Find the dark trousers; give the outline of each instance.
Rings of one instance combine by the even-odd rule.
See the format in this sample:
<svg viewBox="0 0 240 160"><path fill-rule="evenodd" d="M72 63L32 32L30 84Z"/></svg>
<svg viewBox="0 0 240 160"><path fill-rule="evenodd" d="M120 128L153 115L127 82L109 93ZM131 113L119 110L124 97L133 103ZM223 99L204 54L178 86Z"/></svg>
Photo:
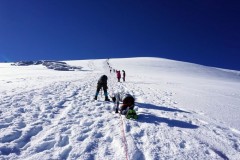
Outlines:
<svg viewBox="0 0 240 160"><path fill-rule="evenodd" d="M107 84L98 84L97 86L97 90L95 96L97 97L101 89L102 87L104 92L105 97L109 96L107 94Z"/></svg>

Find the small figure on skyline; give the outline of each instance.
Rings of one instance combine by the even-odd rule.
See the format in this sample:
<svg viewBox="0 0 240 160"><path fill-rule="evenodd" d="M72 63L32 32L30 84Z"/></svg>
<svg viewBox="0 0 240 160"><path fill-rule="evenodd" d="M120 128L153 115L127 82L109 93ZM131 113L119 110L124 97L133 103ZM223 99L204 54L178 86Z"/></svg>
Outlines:
<svg viewBox="0 0 240 160"><path fill-rule="evenodd" d="M123 82L125 82L125 78L126 74L124 70L122 70L123 74Z"/></svg>

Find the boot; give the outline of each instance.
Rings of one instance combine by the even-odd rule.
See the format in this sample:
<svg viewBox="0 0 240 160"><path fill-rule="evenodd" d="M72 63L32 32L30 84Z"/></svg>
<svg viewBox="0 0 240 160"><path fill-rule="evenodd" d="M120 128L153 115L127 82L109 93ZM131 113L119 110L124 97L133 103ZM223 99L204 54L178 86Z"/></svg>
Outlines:
<svg viewBox="0 0 240 160"><path fill-rule="evenodd" d="M105 97L105 101L109 101L111 100L107 97Z"/></svg>
<svg viewBox="0 0 240 160"><path fill-rule="evenodd" d="M97 100L97 96L96 97L95 95L94 100Z"/></svg>
<svg viewBox="0 0 240 160"><path fill-rule="evenodd" d="M117 108L116 107L115 113L119 113Z"/></svg>

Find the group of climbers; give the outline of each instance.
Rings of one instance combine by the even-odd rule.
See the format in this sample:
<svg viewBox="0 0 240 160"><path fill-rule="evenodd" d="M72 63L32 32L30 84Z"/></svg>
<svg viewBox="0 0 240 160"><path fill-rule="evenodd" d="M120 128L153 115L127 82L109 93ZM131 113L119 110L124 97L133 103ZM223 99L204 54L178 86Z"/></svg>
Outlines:
<svg viewBox="0 0 240 160"><path fill-rule="evenodd" d="M119 70L113 69L109 64L109 62L106 63L108 64L110 71L111 74L113 70L113 73L117 73L116 74L118 82L120 82L122 76L123 82L125 82L126 73L125 70L122 70L122 74L121 76L121 71Z"/></svg>
<svg viewBox="0 0 240 160"><path fill-rule="evenodd" d="M121 78L121 74L120 70L116 70L116 73L117 77L119 83ZM122 74L123 82L125 82L125 80L126 74L124 70L122 70L123 73Z"/></svg>
<svg viewBox="0 0 240 160"><path fill-rule="evenodd" d="M116 104L116 108L115 113L119 113L125 115L126 115L127 118L132 118L136 119L137 117L136 113L134 109L135 100L133 96L127 93L123 94L125 93L115 92L117 93L113 93L112 98L111 96L113 102ZM97 84L97 88L94 100L97 100L98 95L101 89L103 89L105 98L105 101L110 101L110 99L108 97L107 88L108 90L107 82L108 78L106 75L102 75L99 79ZM120 71L114 69L113 72L115 72L116 70L118 82L120 82L121 76L121 75ZM124 70L122 70L123 72L123 81L125 81L125 77L126 75ZM122 104L120 108L119 107L120 102L122 102ZM111 67L110 70L110 74L112 70L112 68ZM107 62L107 63L109 67L109 62Z"/></svg>

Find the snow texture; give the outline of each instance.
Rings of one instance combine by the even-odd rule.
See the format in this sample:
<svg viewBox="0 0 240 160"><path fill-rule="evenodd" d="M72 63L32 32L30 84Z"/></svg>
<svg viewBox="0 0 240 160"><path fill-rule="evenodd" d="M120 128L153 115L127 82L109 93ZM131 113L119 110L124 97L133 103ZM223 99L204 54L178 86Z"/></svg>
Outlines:
<svg viewBox="0 0 240 160"><path fill-rule="evenodd" d="M240 156L240 107L240 80L239 71L232 71L164 59L143 57L138 58L65 61L64 65L83 66L79 72L59 72L47 69L42 65L34 65L35 62L12 64L6 63L0 63L0 159L15 160L40 160L44 159L79 160L156 160L174 159L181 160L223 159L238 160ZM108 88L109 96L117 92L129 93L135 97L136 101L135 108L139 117L138 120L129 120L124 117L114 113L115 105L111 102L105 102L103 92L99 94L97 101L93 100L98 78L104 74L108 75ZM110 68L126 71L126 82L117 82L116 73L110 72ZM59 63L46 61L40 64L54 64Z"/></svg>

